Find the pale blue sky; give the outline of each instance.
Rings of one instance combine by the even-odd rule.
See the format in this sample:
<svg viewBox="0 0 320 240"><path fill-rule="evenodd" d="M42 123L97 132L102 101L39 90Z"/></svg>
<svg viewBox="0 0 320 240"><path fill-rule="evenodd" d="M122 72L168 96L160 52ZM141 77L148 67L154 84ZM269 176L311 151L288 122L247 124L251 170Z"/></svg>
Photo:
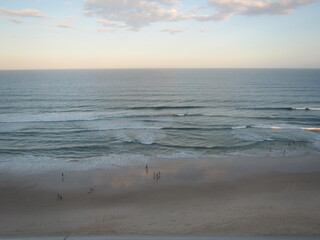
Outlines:
<svg viewBox="0 0 320 240"><path fill-rule="evenodd" d="M49 69L82 68L160 68L165 67L176 68L217 68L252 68L268 67L283 68L320 68L320 2L312 0L272 0L268 1L242 0L151 0L147 1L135 0L23 0L0 1L0 69Z"/></svg>

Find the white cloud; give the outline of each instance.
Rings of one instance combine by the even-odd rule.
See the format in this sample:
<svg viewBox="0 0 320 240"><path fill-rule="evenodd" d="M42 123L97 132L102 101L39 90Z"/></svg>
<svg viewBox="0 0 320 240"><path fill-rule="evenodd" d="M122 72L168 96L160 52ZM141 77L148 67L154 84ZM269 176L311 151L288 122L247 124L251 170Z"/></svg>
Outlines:
<svg viewBox="0 0 320 240"><path fill-rule="evenodd" d="M46 15L35 9L12 10L1 8L0 8L0 17L14 23L23 23L39 25L44 25L51 26L59 28L68 29L77 29L77 27L72 23L75 21L75 17L70 16L66 18L65 19L62 23L57 24L41 21L43 22L37 22L29 20L26 20L22 21L19 19L11 17L12 16L24 17L43 18L51 18L47 15Z"/></svg>
<svg viewBox="0 0 320 240"><path fill-rule="evenodd" d="M136 31L141 28L157 22L172 22L185 20L208 21L218 21L225 20L234 15L254 16L261 15L276 15L289 14L297 8L320 0L207 0L207 6L199 6L195 5L187 7L183 5L184 1L180 0L85 0L85 6L84 11L86 15L100 18L99 23L108 28L125 28Z"/></svg>
<svg viewBox="0 0 320 240"><path fill-rule="evenodd" d="M34 9L27 9L17 10L13 10L2 8L0 8L0 14L3 15L15 16L26 17L44 18L51 18L47 15L42 13L38 10Z"/></svg>
<svg viewBox="0 0 320 240"><path fill-rule="evenodd" d="M184 32L187 30L185 29L180 29L170 28L168 29L164 29L160 31L165 32L167 32L171 34L175 34Z"/></svg>
<svg viewBox="0 0 320 240"><path fill-rule="evenodd" d="M308 5L319 0L264 0L260 1L250 0L208 0L208 3L217 13L207 17L212 19L217 18L225 19L233 15L257 16L258 15L278 15L289 14L297 8L301 6Z"/></svg>
<svg viewBox="0 0 320 240"><path fill-rule="evenodd" d="M137 0L86 0L85 9L87 15L96 16L108 21L124 23L129 29L133 30L137 30L152 23L164 21L176 21L186 19L184 15L179 13L174 7L178 2L174 0L153 0L149 1Z"/></svg>

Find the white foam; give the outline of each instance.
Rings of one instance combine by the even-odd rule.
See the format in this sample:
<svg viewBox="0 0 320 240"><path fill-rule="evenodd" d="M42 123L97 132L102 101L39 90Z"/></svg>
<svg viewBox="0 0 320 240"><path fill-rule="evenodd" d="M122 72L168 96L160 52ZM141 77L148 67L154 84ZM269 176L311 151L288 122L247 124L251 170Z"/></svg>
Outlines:
<svg viewBox="0 0 320 240"><path fill-rule="evenodd" d="M165 137L165 134L161 132L149 131L144 131L132 132L118 131L115 133L115 137L120 140L122 141L131 143L132 142L136 142L145 145L150 145L156 142L156 141Z"/></svg>
<svg viewBox="0 0 320 240"><path fill-rule="evenodd" d="M257 142L270 141L274 141L274 139L270 137L266 137L253 133L247 133L243 134L235 135L236 138L250 142Z"/></svg>
<svg viewBox="0 0 320 240"><path fill-rule="evenodd" d="M244 129L249 127L246 126L236 126L231 128L235 130L236 129Z"/></svg>
<svg viewBox="0 0 320 240"><path fill-rule="evenodd" d="M7 157L2 157L0 163L0 172L10 173L17 174L31 174L48 172L53 171L82 171L96 169L104 169L118 167L133 166L137 166L142 165L149 161L149 158L143 155L133 154L111 154L111 155L96 157L92 157L84 159L80 159L76 161L68 161L63 159L59 159L50 157L43 157L28 155L15 156Z"/></svg>
<svg viewBox="0 0 320 240"><path fill-rule="evenodd" d="M184 151L181 152L172 154L161 154L156 157L160 158L169 159L174 159L187 158L189 159L202 157L211 156L217 156L215 155L204 155L199 153Z"/></svg>

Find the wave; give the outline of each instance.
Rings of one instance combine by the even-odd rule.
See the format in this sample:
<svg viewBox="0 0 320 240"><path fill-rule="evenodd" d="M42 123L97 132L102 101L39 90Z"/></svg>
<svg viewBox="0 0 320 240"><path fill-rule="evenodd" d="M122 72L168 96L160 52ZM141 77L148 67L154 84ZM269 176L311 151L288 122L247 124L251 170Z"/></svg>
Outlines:
<svg viewBox="0 0 320 240"><path fill-rule="evenodd" d="M295 125L283 124L280 124L276 125L253 125L249 127L256 128L266 129L281 130L286 129L301 130L316 131L320 131L320 127L303 127Z"/></svg>
<svg viewBox="0 0 320 240"><path fill-rule="evenodd" d="M295 110L312 111L320 111L320 108L308 107L260 107L256 108L238 108L236 109L243 110L263 110L280 111L291 111Z"/></svg>
<svg viewBox="0 0 320 240"><path fill-rule="evenodd" d="M105 126L101 126L93 127L90 129L84 131L100 131L117 130L158 130L165 129L164 127L156 126L111 126L106 124Z"/></svg>
<svg viewBox="0 0 320 240"><path fill-rule="evenodd" d="M138 107L130 107L124 109L131 110L159 110L176 109L192 109L207 108L207 106L197 106L191 105L189 106L152 106L148 107L144 106Z"/></svg>
<svg viewBox="0 0 320 240"><path fill-rule="evenodd" d="M270 125L264 125L260 124L262 125L255 125L239 126L235 126L231 128L234 130L240 129L253 128L267 129L280 130L286 129L301 130L316 131L320 131L320 127L303 127L295 125L286 124Z"/></svg>
<svg viewBox="0 0 320 240"><path fill-rule="evenodd" d="M80 152L90 152L88 151L94 152L98 150L105 150L109 148L109 146L105 144L93 144L87 143L89 144L81 144L71 145L57 146L53 145L47 146L34 147L34 148L29 147L28 149L22 149L17 147L7 148L0 148L0 153L7 154L23 154L27 152L32 153L38 153L57 152L69 153Z"/></svg>
<svg viewBox="0 0 320 240"><path fill-rule="evenodd" d="M260 144L259 140L255 142L253 142L241 145L228 145L220 146L222 145L212 146L200 146L184 145L180 145L174 144L174 145L159 143L153 143L151 144L158 147L171 148L179 149L198 150L205 150L203 151L214 150L226 151L233 150L241 150L251 148ZM271 140L264 140L267 141L272 141L273 139Z"/></svg>
<svg viewBox="0 0 320 240"><path fill-rule="evenodd" d="M208 117L229 117L221 115L197 114L182 113L154 114L150 114L142 113L140 114L136 112L126 112L122 111L116 112L103 112L97 113L91 112L85 112L67 111L62 113L60 112L55 112L35 114L24 114L26 115L18 114L9 114L0 116L0 123L12 123L45 122L57 122L80 121L88 121L101 120L113 118L149 118L156 117L154 118L165 117L199 117L203 116Z"/></svg>
<svg viewBox="0 0 320 240"><path fill-rule="evenodd" d="M252 128L269 129L279 130L286 129L303 130L316 131L320 131L320 127L303 127L295 125L283 124L280 124L276 125L256 125L240 126L236 126L231 128L234 129L239 129Z"/></svg>
<svg viewBox="0 0 320 240"><path fill-rule="evenodd" d="M261 136L253 133L249 133L245 134L239 134L235 136L237 138L248 142L259 143L274 141L275 141L275 139L268 137Z"/></svg>
<svg viewBox="0 0 320 240"><path fill-rule="evenodd" d="M35 122L57 122L76 121L85 121L96 120L101 119L101 116L84 114L67 114L63 115L59 114L35 114L31 115L18 115L2 117L0 118L0 122L5 123L14 123Z"/></svg>
<svg viewBox="0 0 320 240"><path fill-rule="evenodd" d="M312 108L307 107L303 108L293 108L293 110L304 110L308 111L309 110L316 111L320 111L320 108Z"/></svg>

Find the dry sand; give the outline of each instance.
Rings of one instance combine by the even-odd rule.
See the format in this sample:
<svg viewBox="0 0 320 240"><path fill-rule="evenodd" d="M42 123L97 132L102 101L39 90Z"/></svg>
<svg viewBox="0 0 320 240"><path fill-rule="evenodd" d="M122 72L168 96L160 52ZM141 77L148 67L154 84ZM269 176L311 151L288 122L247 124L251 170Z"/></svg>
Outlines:
<svg viewBox="0 0 320 240"><path fill-rule="evenodd" d="M250 236L266 235L279 236L283 235L292 236L320 236L320 161L318 155L281 158L220 159L186 159L153 161L149 163L149 170L146 174L145 166L76 172L64 172L63 182L60 172L18 175L10 174L1 174L0 189L0 235L146 235L225 235ZM161 172L159 180L154 180L154 172ZM62 195L63 199L59 201L57 194Z"/></svg>

